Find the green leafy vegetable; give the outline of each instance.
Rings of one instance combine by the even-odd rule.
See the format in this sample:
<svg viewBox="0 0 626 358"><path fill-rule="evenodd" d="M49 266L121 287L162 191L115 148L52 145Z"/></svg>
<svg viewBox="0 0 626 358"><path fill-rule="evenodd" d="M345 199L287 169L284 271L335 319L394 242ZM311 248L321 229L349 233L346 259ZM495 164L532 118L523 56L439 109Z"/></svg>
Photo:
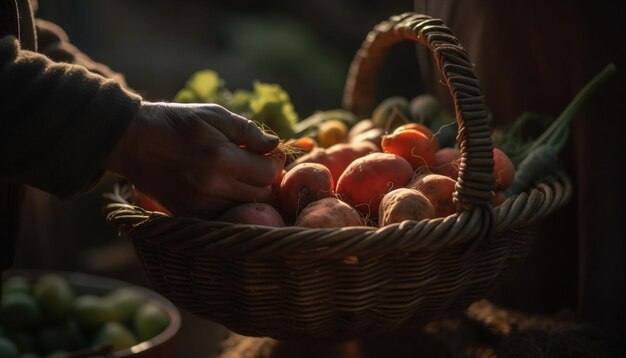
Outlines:
<svg viewBox="0 0 626 358"><path fill-rule="evenodd" d="M291 103L288 95L279 85L263 83L256 81L254 84L254 89L249 103L252 119L257 122L267 126L281 138L286 138L293 137L294 133L293 126L298 122L298 116Z"/></svg>
<svg viewBox="0 0 626 358"><path fill-rule="evenodd" d="M289 138L294 136L294 126L298 121L298 116L286 91L277 84L263 83L258 81L254 82L252 91L244 90L229 91L225 86L224 82L215 71L207 69L195 72L189 79L181 90L174 96L174 101L182 103L215 103L223 106L231 111L255 121L259 124L282 138Z"/></svg>
<svg viewBox="0 0 626 358"><path fill-rule="evenodd" d="M514 164L518 164L534 150L541 145L551 145L555 147L558 152L563 148L567 140L569 133L569 125L577 112L587 100L597 89L597 88L616 73L616 64L610 63L588 83L581 90L557 118L540 137L533 141L531 145L526 147L517 154L511 158Z"/></svg>
<svg viewBox="0 0 626 358"><path fill-rule="evenodd" d="M555 172L558 165L558 155L565 145L569 134L569 125L575 114L597 88L616 73L616 66L612 63L610 63L588 83L583 88L574 98L554 122L545 130L541 136L527 145L523 145L511 159L516 166L516 171L515 178L511 186L507 190L507 195L513 195L518 194L526 190L536 182L541 179Z"/></svg>

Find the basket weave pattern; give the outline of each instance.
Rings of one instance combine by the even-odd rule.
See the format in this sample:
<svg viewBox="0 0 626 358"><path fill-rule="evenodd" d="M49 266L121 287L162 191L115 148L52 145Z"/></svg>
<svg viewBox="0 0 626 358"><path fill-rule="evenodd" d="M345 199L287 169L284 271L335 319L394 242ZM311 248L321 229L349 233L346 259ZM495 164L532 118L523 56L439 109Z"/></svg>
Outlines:
<svg viewBox="0 0 626 358"><path fill-rule="evenodd" d="M409 13L393 17L373 29L356 55L348 76L344 98L345 107L358 114L371 113L376 75L387 48L400 41L415 41L428 47L437 61L453 98L459 124L458 137L462 154L461 170L455 193L459 213L448 217L419 221L407 221L380 228L364 227L349 227L338 229L313 229L294 226L279 228L224 223L189 217L169 217L159 213L149 212L128 203L121 193L106 209L107 218L132 240L146 273L154 288L178 305L197 315L220 323L242 335L267 336L279 339L314 337L346 337L387 332L409 324L417 324L464 309L472 302L486 295L526 258L534 237L533 225L569 200L572 194L569 179L561 174L520 195L508 199L495 209L491 205L491 191L494 183L492 149L484 100L466 53L448 28L439 20L423 15Z"/></svg>

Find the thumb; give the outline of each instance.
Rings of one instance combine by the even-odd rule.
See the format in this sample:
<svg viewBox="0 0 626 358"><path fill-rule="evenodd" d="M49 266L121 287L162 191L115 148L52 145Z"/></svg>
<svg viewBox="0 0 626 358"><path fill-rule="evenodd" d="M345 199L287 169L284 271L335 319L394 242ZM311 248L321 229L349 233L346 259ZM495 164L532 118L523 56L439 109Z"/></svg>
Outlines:
<svg viewBox="0 0 626 358"><path fill-rule="evenodd" d="M226 116L226 120L220 122L221 125L217 129L221 131L228 139L237 144L244 146L251 151L260 154L264 154L273 150L278 146L279 138L263 131L261 129L256 123L237 114L230 112Z"/></svg>

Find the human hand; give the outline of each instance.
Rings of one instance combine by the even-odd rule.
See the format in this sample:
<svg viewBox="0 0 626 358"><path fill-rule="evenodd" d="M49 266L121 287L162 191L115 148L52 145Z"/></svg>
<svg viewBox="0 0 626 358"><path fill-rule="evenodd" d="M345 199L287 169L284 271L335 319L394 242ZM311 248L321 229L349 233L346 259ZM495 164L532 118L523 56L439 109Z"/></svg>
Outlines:
<svg viewBox="0 0 626 358"><path fill-rule="evenodd" d="M282 171L285 160L284 154L276 149L279 141L277 137L265 133L253 122L214 104L143 103L133 121L105 163L105 168L126 178L144 193L155 199L174 215L199 214L208 217L214 217L227 208L237 203L250 202L263 202L269 198L273 181Z"/></svg>

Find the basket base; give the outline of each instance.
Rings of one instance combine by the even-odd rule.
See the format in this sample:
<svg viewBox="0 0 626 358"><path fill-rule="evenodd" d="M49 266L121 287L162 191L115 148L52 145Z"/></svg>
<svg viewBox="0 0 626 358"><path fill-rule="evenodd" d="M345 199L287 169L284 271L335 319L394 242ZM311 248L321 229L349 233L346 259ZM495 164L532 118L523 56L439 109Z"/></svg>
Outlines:
<svg viewBox="0 0 626 358"><path fill-rule="evenodd" d="M497 306L486 300L481 300L471 305L465 313L451 318L435 321L412 332L402 331L370 339L354 339L338 343L323 342L312 340L280 341L269 338L246 337L233 334L224 342L221 358L254 358L321 357L330 358L425 357L480 357L509 356L512 352L517 356L560 357L566 355L592 357L606 357L609 351L607 342L599 332L588 325L575 321L572 314L567 312L551 316L538 316L507 310Z"/></svg>

